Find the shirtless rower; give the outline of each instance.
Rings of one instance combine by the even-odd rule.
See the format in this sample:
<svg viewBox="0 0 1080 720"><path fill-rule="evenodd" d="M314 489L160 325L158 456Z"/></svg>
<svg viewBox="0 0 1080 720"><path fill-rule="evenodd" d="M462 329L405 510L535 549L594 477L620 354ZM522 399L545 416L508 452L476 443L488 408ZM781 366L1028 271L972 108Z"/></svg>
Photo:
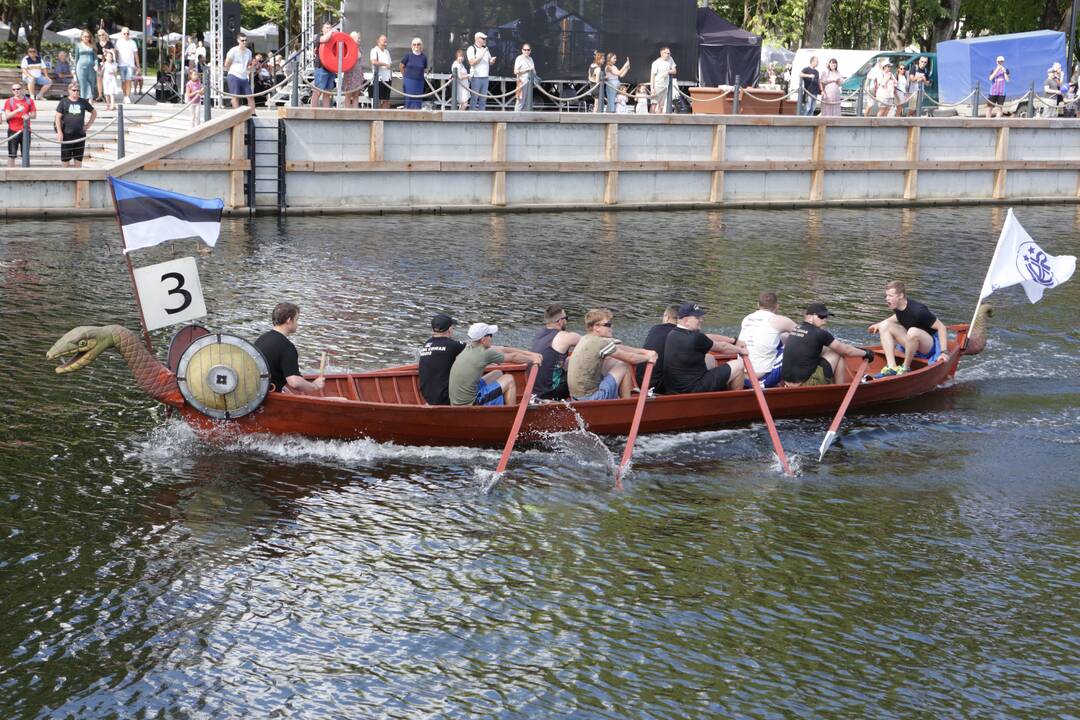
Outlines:
<svg viewBox="0 0 1080 720"><path fill-rule="evenodd" d="M812 303L806 307L804 322L790 331L783 355L781 374L784 386L810 386L830 384L834 382L843 384L848 381L846 365L842 357L864 357L871 362L874 356L871 350L859 348L840 341L824 328L832 314L823 303Z"/></svg>
<svg viewBox="0 0 1080 720"><path fill-rule="evenodd" d="M632 380L629 366L656 360L658 354L654 351L626 346L613 337L613 314L608 309L593 309L588 312L585 319L587 333L578 344L568 363L568 382L572 398L579 401L627 398L631 396Z"/></svg>
<svg viewBox="0 0 1080 720"><path fill-rule="evenodd" d="M948 360L948 331L942 322L922 303L907 298L905 284L900 281L891 281L886 285L885 303L895 314L880 322L869 326L869 333L880 335L887 366L879 373L884 376L902 374L910 370L913 358L925 359L929 365L939 360ZM904 356L903 365L897 366L895 352L897 348Z"/></svg>
<svg viewBox="0 0 1080 720"><path fill-rule="evenodd" d="M570 397L567 380L566 367L567 352L581 341L581 334L567 330L567 314L563 306L554 303L545 309L545 327L536 332L530 350L543 356L543 361L539 368L535 385L535 394L542 399L553 400L564 400Z"/></svg>
<svg viewBox="0 0 1080 720"><path fill-rule="evenodd" d="M779 307L777 294L773 292L763 292L759 295L758 310L748 315L743 319L738 338L745 342L751 364L763 388L776 387L781 381L781 369L783 357L783 349L789 333L796 328L796 324L792 319L776 314Z"/></svg>

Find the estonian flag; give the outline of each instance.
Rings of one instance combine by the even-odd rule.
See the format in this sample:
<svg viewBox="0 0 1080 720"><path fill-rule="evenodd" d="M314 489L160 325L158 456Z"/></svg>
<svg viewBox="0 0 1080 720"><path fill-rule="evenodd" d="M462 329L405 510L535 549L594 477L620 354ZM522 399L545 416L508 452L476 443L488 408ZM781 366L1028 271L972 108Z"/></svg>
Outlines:
<svg viewBox="0 0 1080 720"><path fill-rule="evenodd" d="M154 187L109 177L124 238L125 252L153 246L169 240L198 236L208 245L214 247L219 237L223 203L222 199L209 200L180 194Z"/></svg>

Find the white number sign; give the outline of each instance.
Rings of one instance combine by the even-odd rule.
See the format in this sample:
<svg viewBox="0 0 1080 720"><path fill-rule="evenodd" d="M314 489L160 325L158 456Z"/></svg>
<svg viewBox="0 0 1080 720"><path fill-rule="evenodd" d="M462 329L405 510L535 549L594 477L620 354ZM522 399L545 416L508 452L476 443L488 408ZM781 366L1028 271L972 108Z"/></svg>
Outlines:
<svg viewBox="0 0 1080 720"><path fill-rule="evenodd" d="M134 276L147 329L153 330L203 317L207 314L196 264L194 257L188 257L135 269Z"/></svg>

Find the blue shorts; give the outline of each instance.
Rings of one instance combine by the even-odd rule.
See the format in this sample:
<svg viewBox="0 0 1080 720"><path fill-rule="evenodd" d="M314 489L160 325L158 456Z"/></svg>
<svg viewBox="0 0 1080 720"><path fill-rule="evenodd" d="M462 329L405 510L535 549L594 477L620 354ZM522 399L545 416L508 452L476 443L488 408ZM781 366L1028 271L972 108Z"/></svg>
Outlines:
<svg viewBox="0 0 1080 720"><path fill-rule="evenodd" d="M498 382L488 383L481 378L478 382L476 397L474 401L474 405L487 406L500 406L505 404L502 387Z"/></svg>
<svg viewBox="0 0 1080 720"><path fill-rule="evenodd" d="M324 91L333 90L336 84L336 76L325 69L320 67L315 69L313 85L317 88Z"/></svg>
<svg viewBox="0 0 1080 720"><path fill-rule="evenodd" d="M586 396L573 398L578 401L605 400L615 399L619 397L619 382L614 378L613 374L609 373L603 377L597 390Z"/></svg>
<svg viewBox="0 0 1080 720"><path fill-rule="evenodd" d="M135 66L121 65L118 68L118 73L120 81L126 81L133 80L135 76Z"/></svg>
<svg viewBox="0 0 1080 720"><path fill-rule="evenodd" d="M242 78L232 75L226 75L228 92L234 95L252 95L252 90L250 82L247 78Z"/></svg>
<svg viewBox="0 0 1080 720"><path fill-rule="evenodd" d="M932 335L932 347L930 353L916 352L914 357L927 360L928 364L935 363L942 351L940 347L939 337L936 333ZM903 354L907 352L902 344L897 343L896 347L899 353Z"/></svg>

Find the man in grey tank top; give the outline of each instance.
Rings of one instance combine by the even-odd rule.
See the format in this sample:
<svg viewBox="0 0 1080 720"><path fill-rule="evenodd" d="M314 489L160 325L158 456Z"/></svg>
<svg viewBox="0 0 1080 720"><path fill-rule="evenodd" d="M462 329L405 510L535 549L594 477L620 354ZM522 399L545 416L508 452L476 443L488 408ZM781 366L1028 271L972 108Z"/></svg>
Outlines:
<svg viewBox="0 0 1080 720"><path fill-rule="evenodd" d="M578 333L567 331L567 314L562 305L552 304L547 307L545 313L545 327L536 332L530 350L541 355L544 359L539 368L534 390L535 394L542 399L551 400L564 400L570 398L565 368L567 353L580 342L581 337Z"/></svg>

